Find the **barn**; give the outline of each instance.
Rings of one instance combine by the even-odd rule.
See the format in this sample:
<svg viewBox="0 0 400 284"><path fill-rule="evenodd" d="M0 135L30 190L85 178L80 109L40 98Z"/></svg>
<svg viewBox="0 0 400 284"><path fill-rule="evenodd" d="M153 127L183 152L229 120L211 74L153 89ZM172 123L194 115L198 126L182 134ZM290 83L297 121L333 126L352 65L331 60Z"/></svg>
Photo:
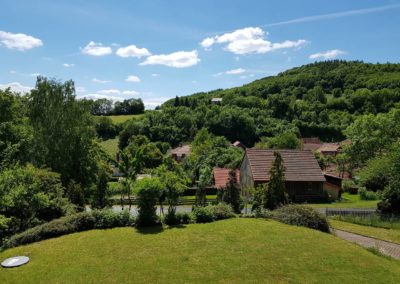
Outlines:
<svg viewBox="0 0 400 284"><path fill-rule="evenodd" d="M272 150L250 149L246 149L245 154L242 160L240 168L240 178L243 194L247 195L249 189L261 184L269 183L269 174L274 158L274 152L279 151L282 157L285 168L285 180L286 190L291 201L296 202L300 202L315 201L324 199L326 195L323 188L324 183L326 180L322 172L314 155L311 151L297 150Z"/></svg>

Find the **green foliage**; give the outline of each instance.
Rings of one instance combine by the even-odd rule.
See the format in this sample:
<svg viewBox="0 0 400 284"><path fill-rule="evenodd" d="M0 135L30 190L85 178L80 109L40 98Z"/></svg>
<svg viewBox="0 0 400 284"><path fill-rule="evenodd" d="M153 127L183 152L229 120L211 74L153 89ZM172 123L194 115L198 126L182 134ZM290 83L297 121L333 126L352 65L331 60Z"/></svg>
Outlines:
<svg viewBox="0 0 400 284"><path fill-rule="evenodd" d="M325 216L324 216L315 210L309 207L297 205L287 205L279 208L272 213L272 218L280 222L292 225L308 227L309 228L319 230L323 232L329 233L330 232L329 228L329 224Z"/></svg>
<svg viewBox="0 0 400 284"><path fill-rule="evenodd" d="M362 187L363 188L359 188L358 193L360 197L360 200L379 200L381 196L381 192L379 191L376 192L370 191Z"/></svg>
<svg viewBox="0 0 400 284"><path fill-rule="evenodd" d="M212 222L214 221L214 217L212 211L211 213L210 207L195 207L192 211L193 218L196 223L207 223Z"/></svg>
<svg viewBox="0 0 400 284"><path fill-rule="evenodd" d="M389 180L389 175L392 162L389 155L383 155L371 159L367 162L365 167L363 167L359 173L360 181L361 185L365 187L367 190L374 191L383 191L388 184Z"/></svg>
<svg viewBox="0 0 400 284"><path fill-rule="evenodd" d="M63 187L61 184L59 174L42 169L37 169L30 165L24 167L14 167L0 172L0 214L7 218L8 228L10 233L14 233L19 232L36 225L60 217L74 210L68 202L63 196Z"/></svg>
<svg viewBox="0 0 400 284"><path fill-rule="evenodd" d="M284 173L285 169L283 163L282 157L280 153L276 151L274 154L275 159L270 170L269 177L269 181L265 192L264 199L264 208L272 210L277 208L283 205L288 203L287 195L285 191L285 178Z"/></svg>
<svg viewBox="0 0 400 284"><path fill-rule="evenodd" d="M344 180L342 183L342 187L343 191L352 194L357 194L358 188L358 187L353 180Z"/></svg>
<svg viewBox="0 0 400 284"><path fill-rule="evenodd" d="M120 129L119 125L115 125L111 119L110 117L105 116L95 117L95 122L96 132L98 136L99 137L103 140L111 139L115 138L118 134L120 130Z"/></svg>
<svg viewBox="0 0 400 284"><path fill-rule="evenodd" d="M236 217L236 216L233 211L231 206L228 204L222 203L220 203L216 205L209 205L206 207L205 208L209 209L212 215L214 220L219 220L232 218Z"/></svg>
<svg viewBox="0 0 400 284"><path fill-rule="evenodd" d="M392 154L392 159L393 163L392 164L389 173L389 182L387 186L383 192L383 201L378 204L378 209L384 213L391 213L400 214L400 144L396 142L391 150Z"/></svg>
<svg viewBox="0 0 400 284"><path fill-rule="evenodd" d="M256 143L254 147L254 148L263 149L300 149L301 145L301 140L297 137L295 133L291 132L285 132L283 133L276 135L278 136L268 138L262 137L260 142Z"/></svg>
<svg viewBox="0 0 400 284"><path fill-rule="evenodd" d="M11 237L3 246L8 248L31 243L68 234L94 229L103 229L117 227L133 226L134 222L134 218L127 212L116 213L111 211L105 210L107 211L102 211L84 212L60 218L44 224L34 227Z"/></svg>
<svg viewBox="0 0 400 284"><path fill-rule="evenodd" d="M64 185L69 184L72 180L80 184L85 188L96 182L98 166L98 162L101 158L101 152L99 146L94 142L95 134L94 124L90 110L90 103L84 100L78 101L75 96L75 87L73 81L67 81L62 83L39 76L35 87L28 97L29 122L33 129L32 158L33 163L38 166L46 166L61 174L61 179Z"/></svg>
<svg viewBox="0 0 400 284"><path fill-rule="evenodd" d="M137 222L137 226L150 226L154 225L159 224L159 219L156 213L156 205L159 199L161 193L163 189L163 185L158 178L145 178L135 182L134 185L134 190L137 200L138 213Z"/></svg>

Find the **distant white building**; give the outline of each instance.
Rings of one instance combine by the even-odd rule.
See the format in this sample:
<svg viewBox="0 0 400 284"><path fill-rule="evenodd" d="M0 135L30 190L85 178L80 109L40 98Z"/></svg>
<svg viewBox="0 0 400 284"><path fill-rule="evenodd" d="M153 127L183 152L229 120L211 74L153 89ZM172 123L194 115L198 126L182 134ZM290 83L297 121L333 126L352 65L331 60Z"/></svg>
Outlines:
<svg viewBox="0 0 400 284"><path fill-rule="evenodd" d="M221 104L222 102L222 98L212 98L211 101L212 104Z"/></svg>

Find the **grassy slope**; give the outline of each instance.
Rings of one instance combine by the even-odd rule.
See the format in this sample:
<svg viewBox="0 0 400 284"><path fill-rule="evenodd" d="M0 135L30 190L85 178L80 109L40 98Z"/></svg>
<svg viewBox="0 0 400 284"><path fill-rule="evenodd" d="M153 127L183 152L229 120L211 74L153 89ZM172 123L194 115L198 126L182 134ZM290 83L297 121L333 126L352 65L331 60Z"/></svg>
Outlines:
<svg viewBox="0 0 400 284"><path fill-rule="evenodd" d="M115 158L117 153L118 153L119 148L118 147L119 139L117 136L116 138L103 141L100 142L100 145L109 156L110 154L110 157Z"/></svg>
<svg viewBox="0 0 400 284"><path fill-rule="evenodd" d="M359 195L353 195L348 193L344 193L342 196L342 200L337 202L329 203L309 204L309 206L311 206L315 208L376 208L379 201L377 200L361 200L359 199Z"/></svg>
<svg viewBox="0 0 400 284"><path fill-rule="evenodd" d="M333 228L347 231L376 238L393 242L400 243L400 230L396 230L366 226L335 220L330 220L330 223Z"/></svg>
<svg viewBox="0 0 400 284"><path fill-rule="evenodd" d="M0 283L133 283L159 283L208 282L239 283L248 282L291 283L395 283L400 277L400 262L383 258L353 244L348 243L331 235L308 229L285 225L276 222L259 219L233 219L207 224L195 224L182 228L167 229L158 233L153 228L143 232L139 232L132 228L120 228L109 230L95 230L66 236L8 250L0 254L0 259L21 254L31 257L31 261L28 265L15 269L0 269Z"/></svg>
<svg viewBox="0 0 400 284"><path fill-rule="evenodd" d="M111 118L114 124L122 123L128 120L133 118L135 119L139 118L143 116L143 114L139 114L135 115L117 115L107 116Z"/></svg>

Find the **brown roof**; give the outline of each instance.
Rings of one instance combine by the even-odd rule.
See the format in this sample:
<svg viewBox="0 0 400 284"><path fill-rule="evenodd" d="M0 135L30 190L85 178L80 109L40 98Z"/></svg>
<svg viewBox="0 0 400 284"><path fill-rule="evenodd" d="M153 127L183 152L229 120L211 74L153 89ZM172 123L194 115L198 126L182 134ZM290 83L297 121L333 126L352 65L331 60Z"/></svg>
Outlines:
<svg viewBox="0 0 400 284"><path fill-rule="evenodd" d="M303 149L308 151L312 151L314 152L318 150L322 145L323 144L308 143L304 143L303 145Z"/></svg>
<svg viewBox="0 0 400 284"><path fill-rule="evenodd" d="M184 145L179 147L178 147L171 150L171 154L179 157L183 156L187 156L189 155L191 150L191 146L189 145Z"/></svg>
<svg viewBox="0 0 400 284"><path fill-rule="evenodd" d="M337 152L341 147L340 143L324 143L316 150L319 152Z"/></svg>
<svg viewBox="0 0 400 284"><path fill-rule="evenodd" d="M231 170L231 169L215 167L213 168L214 184L216 188L225 188L229 181L229 174ZM240 171L238 168L236 171L236 182L239 183L240 181Z"/></svg>
<svg viewBox="0 0 400 284"><path fill-rule="evenodd" d="M311 151L293 150L271 150L247 149L245 155L247 156L254 181L265 182L269 180L269 172L274 160L274 152L279 151L282 156L285 169L285 181L325 181L324 176L313 153Z"/></svg>

